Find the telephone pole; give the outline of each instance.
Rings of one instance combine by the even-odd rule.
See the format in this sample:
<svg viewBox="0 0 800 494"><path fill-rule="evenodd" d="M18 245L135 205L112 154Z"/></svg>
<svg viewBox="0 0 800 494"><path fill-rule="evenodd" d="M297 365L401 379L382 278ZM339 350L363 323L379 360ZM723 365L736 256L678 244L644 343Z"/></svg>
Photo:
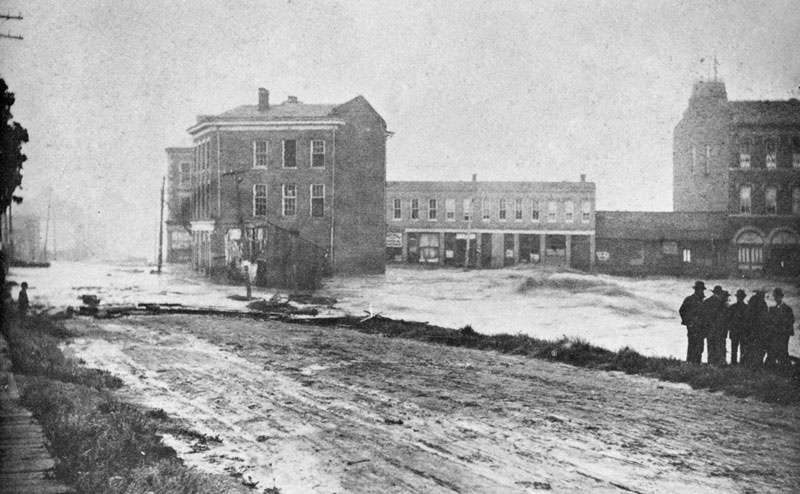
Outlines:
<svg viewBox="0 0 800 494"><path fill-rule="evenodd" d="M162 186L160 196L160 211L159 234L158 256L157 267L157 273L161 274L162 265L163 257L163 225L164 207L165 185L165 177L162 177Z"/></svg>
<svg viewBox="0 0 800 494"><path fill-rule="evenodd" d="M248 262L244 267L245 274L246 292L247 299L250 300L252 295L251 283L250 279L249 264L251 256L250 251L250 245L246 238L245 233L244 213L242 207L240 185L243 179L240 175L244 174L246 170L224 172L221 176L233 176L236 180L236 196L238 215L238 219L240 234L240 238L241 252L243 260L246 258Z"/></svg>

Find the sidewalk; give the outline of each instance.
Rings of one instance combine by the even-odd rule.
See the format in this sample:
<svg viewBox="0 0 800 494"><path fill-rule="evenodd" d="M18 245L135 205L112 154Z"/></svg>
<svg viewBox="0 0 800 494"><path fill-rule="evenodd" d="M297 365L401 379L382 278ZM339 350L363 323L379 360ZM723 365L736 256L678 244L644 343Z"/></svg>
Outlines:
<svg viewBox="0 0 800 494"><path fill-rule="evenodd" d="M19 394L14 377L8 344L4 336L0 335L0 494L66 494L75 492L52 478L52 470L55 465L55 461L45 447L45 438L41 427L29 411L19 405Z"/></svg>

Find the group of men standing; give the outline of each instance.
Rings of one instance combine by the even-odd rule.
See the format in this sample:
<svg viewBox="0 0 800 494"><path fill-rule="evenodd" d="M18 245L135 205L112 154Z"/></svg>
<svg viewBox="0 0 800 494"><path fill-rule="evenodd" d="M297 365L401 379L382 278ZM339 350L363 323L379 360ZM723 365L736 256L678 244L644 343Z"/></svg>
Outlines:
<svg viewBox="0 0 800 494"><path fill-rule="evenodd" d="M728 304L729 293L718 285L713 288L711 297L705 298L705 285L703 281L697 281L694 286L694 293L685 299L679 310L682 323L687 329L688 344L687 349L687 362L700 364L706 341L708 363L714 365L726 365L726 338L731 340L731 364L789 366L788 342L794 331L794 317L792 309L783 302L784 295L781 288L773 289L774 306L768 307L765 298L767 289L757 289L745 304L746 293L743 289L736 290L736 303Z"/></svg>

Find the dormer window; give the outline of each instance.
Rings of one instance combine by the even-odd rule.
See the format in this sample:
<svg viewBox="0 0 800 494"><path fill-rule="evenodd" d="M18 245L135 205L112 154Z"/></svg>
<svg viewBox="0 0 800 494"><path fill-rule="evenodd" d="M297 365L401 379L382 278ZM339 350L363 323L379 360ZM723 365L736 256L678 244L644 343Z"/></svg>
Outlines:
<svg viewBox="0 0 800 494"><path fill-rule="evenodd" d="M765 142L765 158L766 168L773 169L777 167L777 142L773 139L766 139Z"/></svg>
<svg viewBox="0 0 800 494"><path fill-rule="evenodd" d="M792 141L792 168L800 168L800 138L793 138Z"/></svg>

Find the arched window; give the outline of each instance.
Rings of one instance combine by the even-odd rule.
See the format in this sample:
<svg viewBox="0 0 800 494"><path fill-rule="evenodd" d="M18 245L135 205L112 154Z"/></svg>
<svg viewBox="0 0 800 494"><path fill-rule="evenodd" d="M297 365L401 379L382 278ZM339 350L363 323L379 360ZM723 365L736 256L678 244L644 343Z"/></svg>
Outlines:
<svg viewBox="0 0 800 494"><path fill-rule="evenodd" d="M765 139L765 157L766 167L770 169L774 169L777 165L777 144L775 139Z"/></svg>
<svg viewBox="0 0 800 494"><path fill-rule="evenodd" d="M746 138L742 138L739 143L739 164L740 168L750 168L751 158L751 143L750 139Z"/></svg>
<svg viewBox="0 0 800 494"><path fill-rule="evenodd" d="M736 239L738 258L738 268L741 270L761 270L763 267L763 247L764 241L759 233L751 231L747 231L740 234Z"/></svg>
<svg viewBox="0 0 800 494"><path fill-rule="evenodd" d="M747 184L740 185L740 214L751 214L751 186Z"/></svg>

